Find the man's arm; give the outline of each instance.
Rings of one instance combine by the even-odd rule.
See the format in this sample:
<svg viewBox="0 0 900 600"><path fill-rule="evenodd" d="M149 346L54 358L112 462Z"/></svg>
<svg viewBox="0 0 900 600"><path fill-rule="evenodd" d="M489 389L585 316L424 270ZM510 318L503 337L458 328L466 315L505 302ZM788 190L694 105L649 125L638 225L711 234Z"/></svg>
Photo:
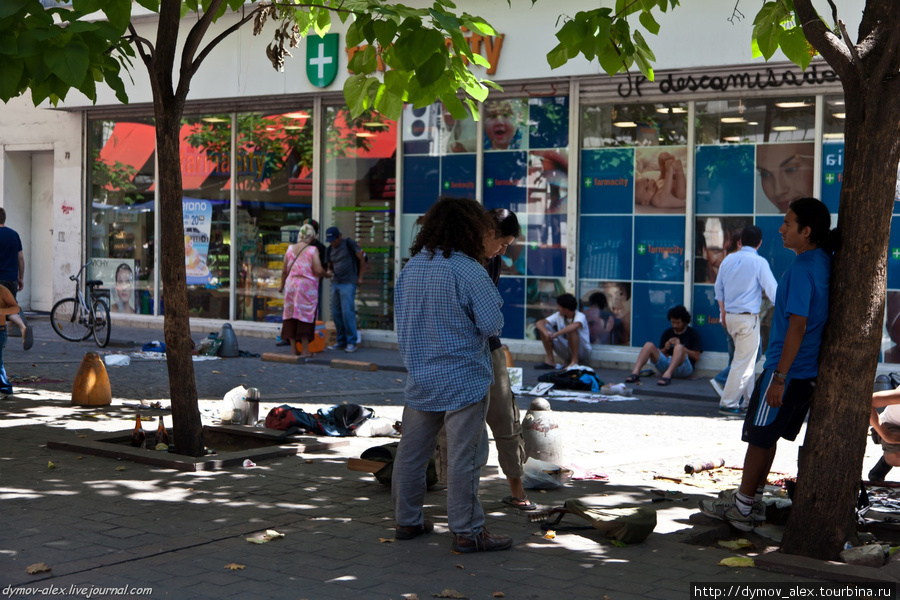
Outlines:
<svg viewBox="0 0 900 600"><path fill-rule="evenodd" d="M24 277L25 267L24 254L21 249L18 253L18 290L21 291L24 286Z"/></svg>
<svg viewBox="0 0 900 600"><path fill-rule="evenodd" d="M552 339L555 339L557 337L563 337L568 335L569 333L577 331L582 325L578 321L574 321L558 331L551 334L548 336Z"/></svg>
<svg viewBox="0 0 900 600"><path fill-rule="evenodd" d="M15 298L9 290L4 286L0 286L0 314L5 316L17 314L20 310Z"/></svg>
<svg viewBox="0 0 900 600"><path fill-rule="evenodd" d="M726 321L726 313L723 300L719 300L718 303L720 311L720 323L727 332Z"/></svg>
<svg viewBox="0 0 900 600"><path fill-rule="evenodd" d="M360 248L358 252L356 252L356 256L359 261L359 269L357 285L361 285L363 281L363 277L367 269L367 264L365 252L357 245L357 248Z"/></svg>
<svg viewBox="0 0 900 600"><path fill-rule="evenodd" d="M764 258L765 263L760 271L759 282L769 300L774 303L777 291L777 283L767 262Z"/></svg>
<svg viewBox="0 0 900 600"><path fill-rule="evenodd" d="M789 323L784 342L780 359L775 371L780 373L787 374L800 348L807 326L807 317L791 314L789 318ZM776 408L781 406L785 382L780 380L773 375L772 382L769 387L766 396L766 401L768 405Z"/></svg>

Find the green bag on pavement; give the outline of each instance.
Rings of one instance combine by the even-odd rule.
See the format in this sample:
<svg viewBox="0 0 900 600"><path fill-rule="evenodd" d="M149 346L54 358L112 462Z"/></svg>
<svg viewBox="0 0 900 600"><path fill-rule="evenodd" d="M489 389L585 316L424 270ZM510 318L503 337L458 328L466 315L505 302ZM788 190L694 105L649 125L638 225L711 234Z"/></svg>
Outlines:
<svg viewBox="0 0 900 600"><path fill-rule="evenodd" d="M609 537L627 544L638 543L646 539L655 528L657 521L656 511L647 507L614 508L594 507L587 505L579 499L570 499L565 501L565 507L572 514L578 515L590 522L593 527L603 532Z"/></svg>

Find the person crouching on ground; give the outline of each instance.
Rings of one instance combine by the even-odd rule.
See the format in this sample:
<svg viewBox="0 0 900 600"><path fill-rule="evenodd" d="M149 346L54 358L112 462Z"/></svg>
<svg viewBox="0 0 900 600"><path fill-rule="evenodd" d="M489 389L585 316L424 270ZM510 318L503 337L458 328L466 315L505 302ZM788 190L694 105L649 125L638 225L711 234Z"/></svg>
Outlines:
<svg viewBox="0 0 900 600"><path fill-rule="evenodd" d="M696 330L689 326L691 315L684 306L679 305L670 309L666 316L672 326L661 334L659 347L648 340L641 350L632 372L626 379L625 383L636 383L640 380L639 372L648 361L652 361L660 375L657 384L661 386L668 386L673 378L688 378L693 372L693 366L699 359L702 349L700 337Z"/></svg>
<svg viewBox="0 0 900 600"><path fill-rule="evenodd" d="M537 322L536 327L543 345L546 357L542 364L536 365L536 369L559 369L562 365L556 365L554 354L558 355L567 368L578 366L581 360L587 361L590 357L591 347L587 320L583 312L577 310L577 300L572 294L566 293L557 297L557 311L548 317Z"/></svg>
<svg viewBox="0 0 900 600"><path fill-rule="evenodd" d="M482 205L470 199L442 198L430 208L410 250L410 259L401 272L395 287L395 311L399 351L408 372L402 421L403 433L393 466L392 487L397 539L408 540L433 531L433 522L424 518L423 507L426 490L426 470L442 425L446 430L448 453L447 511L449 528L454 534L452 550L464 553L509 549L512 545L511 537L491 534L485 529L485 515L478 499L480 472L488 457L488 441L485 421L493 370L488 338L499 335L503 322L500 294L483 266L485 239L494 229Z"/></svg>

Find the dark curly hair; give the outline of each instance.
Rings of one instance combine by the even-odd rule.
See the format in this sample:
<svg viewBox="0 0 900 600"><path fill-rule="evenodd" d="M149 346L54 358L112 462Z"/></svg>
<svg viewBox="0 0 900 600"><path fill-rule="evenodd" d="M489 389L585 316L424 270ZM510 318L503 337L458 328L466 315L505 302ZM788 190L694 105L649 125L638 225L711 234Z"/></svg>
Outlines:
<svg viewBox="0 0 900 600"><path fill-rule="evenodd" d="M410 257L415 256L423 250L433 253L440 250L445 258L449 258L453 250L461 252L480 262L484 259L484 238L493 231L493 224L482 205L472 199L449 197L441 197L428 211L424 217L422 226L410 248Z"/></svg>

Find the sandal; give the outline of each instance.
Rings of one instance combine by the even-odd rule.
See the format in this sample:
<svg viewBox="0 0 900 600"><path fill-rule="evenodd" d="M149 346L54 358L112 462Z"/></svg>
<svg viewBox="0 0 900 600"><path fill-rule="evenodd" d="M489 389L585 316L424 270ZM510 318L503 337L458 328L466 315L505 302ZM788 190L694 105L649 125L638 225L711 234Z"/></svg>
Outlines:
<svg viewBox="0 0 900 600"><path fill-rule="evenodd" d="M537 505L526 498L523 499L511 496L503 498L502 502L507 505L522 511L532 511L537 509Z"/></svg>
<svg viewBox="0 0 900 600"><path fill-rule="evenodd" d="M660 377L656 384L659 386L668 386L671 382L671 378L667 377Z"/></svg>
<svg viewBox="0 0 900 600"><path fill-rule="evenodd" d="M640 376L637 374L632 373L625 379L625 383L638 383L640 380Z"/></svg>
<svg viewBox="0 0 900 600"><path fill-rule="evenodd" d="M540 370L556 370L557 366L556 365L552 365L545 362L542 362L534 367L535 369Z"/></svg>

